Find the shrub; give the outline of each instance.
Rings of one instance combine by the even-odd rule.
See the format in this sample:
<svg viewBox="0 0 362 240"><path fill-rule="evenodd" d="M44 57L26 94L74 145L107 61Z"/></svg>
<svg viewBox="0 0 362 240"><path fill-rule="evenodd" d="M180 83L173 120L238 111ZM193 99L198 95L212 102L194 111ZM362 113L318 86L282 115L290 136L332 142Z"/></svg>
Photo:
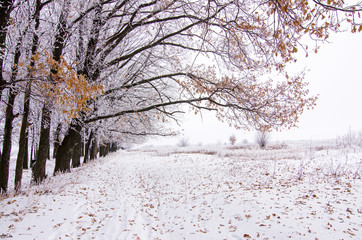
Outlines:
<svg viewBox="0 0 362 240"><path fill-rule="evenodd" d="M266 147L267 143L268 145L269 139L269 133L264 131L258 131L256 135L256 141L258 145L262 148Z"/></svg>
<svg viewBox="0 0 362 240"><path fill-rule="evenodd" d="M183 147L187 147L189 145L188 140L188 139L184 137L180 139L178 145L178 146Z"/></svg>

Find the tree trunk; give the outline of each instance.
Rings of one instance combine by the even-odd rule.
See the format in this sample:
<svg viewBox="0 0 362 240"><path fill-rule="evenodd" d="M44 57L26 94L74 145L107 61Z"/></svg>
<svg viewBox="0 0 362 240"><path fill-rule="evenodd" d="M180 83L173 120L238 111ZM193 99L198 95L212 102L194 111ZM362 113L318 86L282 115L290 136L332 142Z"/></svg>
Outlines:
<svg viewBox="0 0 362 240"><path fill-rule="evenodd" d="M93 134L93 138L92 145L90 153L90 160L93 160L97 158L98 147L98 143L96 134Z"/></svg>
<svg viewBox="0 0 362 240"><path fill-rule="evenodd" d="M50 109L48 105L49 104L45 104L43 108L42 122L42 126L40 134L39 147L36 162L33 169L33 180L38 183L45 178L45 168L46 160L47 156L50 156L49 149L50 122L51 121L50 114ZM57 31L55 36L55 40L53 46L52 59L59 62L61 58L62 52L64 48L65 42L65 38L67 35L67 22L66 20L68 15L69 9L68 3L65 0L59 19L57 27ZM51 70L52 75L57 75L57 69L53 68ZM44 123L49 123L46 125L43 126Z"/></svg>
<svg viewBox="0 0 362 240"><path fill-rule="evenodd" d="M0 6L0 53L0 102L2 97L2 92L4 89L7 83L4 79L3 74L3 68L5 45L7 32L7 28L9 24L9 20L14 0L3 0L5 1L1 1Z"/></svg>
<svg viewBox="0 0 362 240"><path fill-rule="evenodd" d="M28 120L28 118L30 107L29 103L30 97L30 82L28 82L25 93L24 100L23 114L22 118L22 122L19 139L19 149L16 163L15 180L15 191L19 191L21 189L21 185L22 175L24 163L25 162L27 163L27 151L28 146L27 143Z"/></svg>
<svg viewBox="0 0 362 240"><path fill-rule="evenodd" d="M9 165L11 150L12 142L11 138L13 126L13 122L14 116L13 111L15 99L17 94L17 91L14 84L9 90L8 104L7 105L5 119L4 139L3 142L3 154L0 163L0 185L1 189L0 191L6 193L8 185ZM10 80L10 83L14 83L17 77L19 60L21 55L20 50L21 45L22 41L22 36L19 37L15 50L14 57Z"/></svg>
<svg viewBox="0 0 362 240"><path fill-rule="evenodd" d="M80 123L77 119L73 119L71 124L61 144L58 149L55 164L54 175L59 172L69 172L70 170L70 162L72 155L73 149L77 142L77 137L80 133L82 127Z"/></svg>
<svg viewBox="0 0 362 240"><path fill-rule="evenodd" d="M105 144L101 144L99 148L100 148L99 153L100 157L102 157L106 156L106 145Z"/></svg>
<svg viewBox="0 0 362 240"><path fill-rule="evenodd" d="M80 131L77 131L76 134L75 138L75 142L76 142L73 149L72 158L72 167L75 168L80 166L81 148L81 135Z"/></svg>
<svg viewBox="0 0 362 240"><path fill-rule="evenodd" d="M9 169L9 165L12 143L11 136L12 134L14 114L13 116L13 106L15 99L16 95L17 95L14 89L10 88L9 91L9 96L6 110L5 121L4 135L3 142L3 146L2 155L0 163L0 192L2 193L6 193L7 191L8 185Z"/></svg>
<svg viewBox="0 0 362 240"><path fill-rule="evenodd" d="M25 155L23 161L23 169L27 169L29 168L28 164L29 165L28 163L29 155L28 147L29 143L29 131L27 128L25 140L25 144L24 145L26 146L25 151Z"/></svg>
<svg viewBox="0 0 362 240"><path fill-rule="evenodd" d="M104 157L108 155L110 151L110 143L109 142L102 144L100 147L100 152L99 150L100 154L100 157Z"/></svg>
<svg viewBox="0 0 362 240"><path fill-rule="evenodd" d="M54 136L53 152L53 156L54 160L56 157L56 153L59 147L60 143L61 139L60 141L60 136L62 127L62 123L59 123L56 129Z"/></svg>
<svg viewBox="0 0 362 240"><path fill-rule="evenodd" d="M35 141L35 128L33 128L32 131L32 143L31 147L30 162L30 166L32 169L36 161L37 147Z"/></svg>
<svg viewBox="0 0 362 240"><path fill-rule="evenodd" d="M79 156L84 157L85 140L84 137L85 139L84 135L84 131L82 131L81 138L81 155Z"/></svg>
<svg viewBox="0 0 362 240"><path fill-rule="evenodd" d="M56 153L59 147L59 142L58 142L55 140L53 144L53 159L57 158L56 157Z"/></svg>
<svg viewBox="0 0 362 240"><path fill-rule="evenodd" d="M83 163L85 163L89 160L89 156L90 148L93 137L93 131L92 129L89 135L87 143L86 141L85 150Z"/></svg>
<svg viewBox="0 0 362 240"><path fill-rule="evenodd" d="M110 152L116 152L118 148L117 149L117 144L113 142L110 147Z"/></svg>
<svg viewBox="0 0 362 240"><path fill-rule="evenodd" d="M47 103L45 103L42 110L42 118L40 135L39 146L37 153L36 159L35 163L33 167L33 172L32 181L37 184L41 183L46 177L46 161L49 154L49 146L50 132L51 112Z"/></svg>
<svg viewBox="0 0 362 240"><path fill-rule="evenodd" d="M32 43L31 54L30 68L28 70L28 75L30 79L33 77L33 72L32 68L35 66L35 62L34 57L36 54L38 50L39 37L37 33L38 30L40 25L40 17L39 19L41 9L46 5L41 4L41 0L36 0L35 4L34 18L35 22L34 27ZM24 125L26 126L25 139L25 143L19 146L19 152L20 150L20 146L24 148L23 167L23 169L28 169L28 153L29 133L28 124L27 120L28 116L25 117L25 112L27 108L27 115L29 114L30 102L31 82L30 82L28 87L27 85L26 93L28 92L29 97L27 99L25 95L24 108L24 112L22 124L22 129ZM30 155L30 162L32 166L33 155L34 139L34 136L32 140L32 145ZM19 142L21 142L22 141L21 136ZM26 119L26 123L25 125L25 121Z"/></svg>

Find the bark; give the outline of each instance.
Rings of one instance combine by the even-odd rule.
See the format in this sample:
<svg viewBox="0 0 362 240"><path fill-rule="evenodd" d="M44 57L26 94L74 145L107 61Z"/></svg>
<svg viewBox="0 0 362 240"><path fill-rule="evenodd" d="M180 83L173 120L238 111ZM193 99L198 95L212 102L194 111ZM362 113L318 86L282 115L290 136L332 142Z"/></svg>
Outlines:
<svg viewBox="0 0 362 240"><path fill-rule="evenodd" d="M30 162L30 166L32 169L36 161L37 147L35 141L35 128L33 128L32 131L32 143L31 147Z"/></svg>
<svg viewBox="0 0 362 240"><path fill-rule="evenodd" d="M25 138L25 142L24 146L26 146L25 149L25 155L23 161L23 169L27 169L29 168L28 164L29 166L28 162L29 156L28 146L29 142L29 130L27 129Z"/></svg>
<svg viewBox="0 0 362 240"><path fill-rule="evenodd" d="M92 129L89 135L87 143L86 141L85 150L83 163L85 163L89 160L89 156L90 148L93 137L93 131Z"/></svg>
<svg viewBox="0 0 362 240"><path fill-rule="evenodd" d="M90 160L93 160L97 158L98 148L98 143L96 134L93 134L92 147L91 145L90 156Z"/></svg>
<svg viewBox="0 0 362 240"><path fill-rule="evenodd" d="M81 150L80 148L81 154L80 152L81 155L79 156L84 157L84 132L81 136L81 147L80 145Z"/></svg>
<svg viewBox="0 0 362 240"><path fill-rule="evenodd" d="M55 160L56 156L56 153L59 147L60 143L60 135L61 133L62 125L63 124L59 123L56 129L54 137L53 152L53 157Z"/></svg>
<svg viewBox="0 0 362 240"><path fill-rule="evenodd" d="M13 110L13 105L15 100L16 94L17 96L16 92L13 88L9 88L9 96L6 111L5 120L5 124L3 142L3 147L1 159L0 164L0 192L4 194L7 192L8 185L9 169L9 164L12 144L12 140L11 138L13 126L13 121L14 117Z"/></svg>
<svg viewBox="0 0 362 240"><path fill-rule="evenodd" d="M75 168L80 166L81 148L81 136L80 131L77 131L75 135L75 144L73 149L72 158L72 167Z"/></svg>
<svg viewBox="0 0 362 240"><path fill-rule="evenodd" d="M100 157L104 157L108 155L110 152L110 143L108 142L100 146L100 151L99 151L100 153Z"/></svg>
<svg viewBox="0 0 362 240"><path fill-rule="evenodd" d="M100 148L99 153L100 157L102 157L106 156L106 145L105 144L101 144L99 148Z"/></svg>
<svg viewBox="0 0 362 240"><path fill-rule="evenodd" d="M2 54L5 49L5 44L7 32L7 28L9 24L9 20L11 11L13 6L13 0L3 0L5 1L1 1L0 8L0 100L1 102L2 92L7 84L8 83L4 80L3 73L3 67L4 55L6 54Z"/></svg>
<svg viewBox="0 0 362 240"><path fill-rule="evenodd" d="M32 181L37 184L41 183L46 177L46 161L49 154L49 143L50 129L51 113L49 107L47 103L45 103L42 110L42 118L40 134L39 147L37 154L35 163L33 167L33 172Z"/></svg>
<svg viewBox="0 0 362 240"><path fill-rule="evenodd" d="M116 152L118 148L117 149L117 144L113 142L112 144L111 142L110 151L111 152Z"/></svg>
<svg viewBox="0 0 362 240"><path fill-rule="evenodd" d="M22 122L19 139L19 149L16 163L15 180L15 191L19 191L21 189L22 171L23 173L24 162L28 163L27 162L27 152L28 144L27 139L28 133L27 135L28 127L28 119L30 107L30 82L29 82L26 89L24 99L24 104L23 111Z"/></svg>
<svg viewBox="0 0 362 240"><path fill-rule="evenodd" d="M77 142L77 138L79 134L82 129L82 127L80 123L77 119L73 119L71 124L61 144L58 149L55 164L54 175L59 172L69 172L70 170L70 163L74 147Z"/></svg>

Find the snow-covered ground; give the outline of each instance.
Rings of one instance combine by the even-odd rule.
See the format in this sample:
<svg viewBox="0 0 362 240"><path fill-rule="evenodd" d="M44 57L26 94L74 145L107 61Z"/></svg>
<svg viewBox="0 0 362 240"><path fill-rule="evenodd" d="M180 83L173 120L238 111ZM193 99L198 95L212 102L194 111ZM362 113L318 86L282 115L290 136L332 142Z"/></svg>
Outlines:
<svg viewBox="0 0 362 240"><path fill-rule="evenodd" d="M328 145L295 144L288 146L273 146L266 150L261 150L255 147L236 146L204 146L181 148L171 147L143 148L117 152L73 170L69 173L52 177L53 160L48 162L49 177L43 185L29 187L30 171L25 171L23 193L16 195L10 190L9 196L2 196L0 203L0 238L7 239L186 239L362 239L362 149L354 148L339 149ZM10 178L12 189L13 169ZM10 168L14 169L14 159Z"/></svg>

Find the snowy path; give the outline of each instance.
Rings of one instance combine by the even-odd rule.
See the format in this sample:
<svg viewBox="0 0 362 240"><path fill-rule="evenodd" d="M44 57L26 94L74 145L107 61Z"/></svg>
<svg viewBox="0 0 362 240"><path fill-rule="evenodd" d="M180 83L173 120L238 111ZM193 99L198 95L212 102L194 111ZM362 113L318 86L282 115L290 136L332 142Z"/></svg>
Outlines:
<svg viewBox="0 0 362 240"><path fill-rule="evenodd" d="M206 152L206 154L195 153L151 152L133 151L135 152L119 152L86 165L69 173L50 178L46 184L24 190L23 194L3 199L0 203L0 237L7 239L181 239L362 239L362 205L361 180L346 176L338 178L326 177L320 173L324 165L323 158L316 157L306 170L304 180L297 181L298 166L305 155L300 152L285 153L273 152L267 156L259 152L247 153L226 153ZM353 155L357 160L361 155ZM274 158L264 159L268 156L275 156Z"/></svg>

